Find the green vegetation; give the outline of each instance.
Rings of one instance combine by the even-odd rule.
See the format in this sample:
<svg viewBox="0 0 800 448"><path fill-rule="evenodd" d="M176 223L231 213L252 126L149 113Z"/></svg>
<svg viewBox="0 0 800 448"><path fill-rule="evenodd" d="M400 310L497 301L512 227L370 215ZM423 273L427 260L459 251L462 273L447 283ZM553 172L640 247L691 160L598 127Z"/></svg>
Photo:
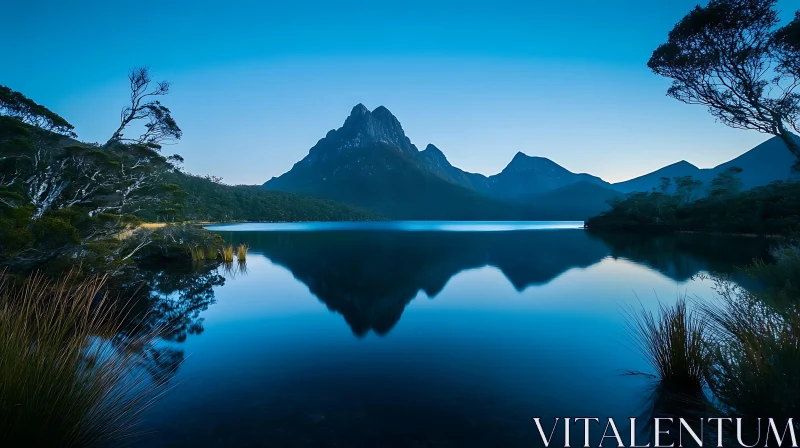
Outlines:
<svg viewBox="0 0 800 448"><path fill-rule="evenodd" d="M663 386L670 389L694 396L700 394L705 384L706 368L708 364L708 356L705 344L708 325L697 313L687 308L685 297L680 297L673 307L661 304L657 319L652 312L643 309L638 312L630 309L627 314L629 329L634 342L656 373Z"/></svg>
<svg viewBox="0 0 800 448"><path fill-rule="evenodd" d="M700 231L773 235L787 235L800 228L800 183L776 183L737 193L735 189L736 183L729 180L724 172L726 178L714 182L710 194L699 199L693 199L697 194L698 187L688 179L671 194L665 191L638 192L610 201L611 210L586 221L586 226L593 230L615 230L656 232L673 231ZM690 191L685 185L692 187Z"/></svg>
<svg viewBox="0 0 800 448"><path fill-rule="evenodd" d="M706 7L696 6L670 31L668 41L654 51L647 65L654 73L672 79L667 95L686 103L704 105L719 121L734 128L755 130L777 136L796 157L794 168L800 167L800 144L791 131L800 132L800 93L795 92L800 83L800 31L800 11L795 12L794 20L780 28L776 0L711 0ZM800 228L800 183L776 183L741 192L742 181L736 176L743 171L738 167L731 167L717 175L703 193L701 182L690 177L662 178L661 187L651 192L640 192L610 201L612 210L589 219L586 224L591 229L665 231L685 230L766 234L787 234ZM674 183L674 194L669 194Z"/></svg>
<svg viewBox="0 0 800 448"><path fill-rule="evenodd" d="M258 186L232 186L223 184L220 179L209 176L202 177L175 171L167 176L168 182L178 187L180 199L163 207L152 207L136 212L137 216L149 221L160 222L198 221L203 222L255 221L274 222L307 221L367 221L384 219L378 215L363 209L328 200L279 191L268 191Z"/></svg>
<svg viewBox="0 0 800 448"><path fill-rule="evenodd" d="M773 249L773 263L758 262L746 269L747 273L762 286L754 291L745 289L724 278L715 278L718 301L696 303L696 311L687 310L686 304L682 299L673 307L663 307L657 318L648 313L630 314L630 325L636 330L638 347L645 353L662 385L671 392L696 397L697 388L707 384L710 395L709 408L730 417L784 419L795 416L800 408L800 388L796 382L800 372L800 303L797 286L800 281L800 244L792 243Z"/></svg>
<svg viewBox="0 0 800 448"><path fill-rule="evenodd" d="M19 274L39 270L62 272L74 268L77 259L83 272L104 272L115 276L130 266L149 257L166 258L216 259L223 249L210 233L182 226L164 229L144 228L140 226L144 220L178 223L192 221L316 221L381 219L374 214L332 202L287 193L269 192L254 186L228 186L211 177L204 178L183 173L179 167L183 160L179 155L163 156L161 143L181 139L182 132L166 107L153 98L169 94L169 82L159 82L153 86L146 67L131 70L131 103L122 110L119 127L104 145L79 142L72 126L57 114L5 86L0 86L0 266L6 266ZM131 135L130 127L136 123L143 124L144 132L140 135Z"/></svg>
<svg viewBox="0 0 800 448"><path fill-rule="evenodd" d="M146 348L157 333L157 328L138 332L135 336L121 337L121 317L125 315L126 309L115 309L101 292L105 282L105 277L93 277L80 280L69 274L58 280L49 280L38 274L16 284L6 274L0 274L0 446L44 446L77 447L100 446L133 435L138 416L157 394L163 383L150 377L142 367Z"/></svg>

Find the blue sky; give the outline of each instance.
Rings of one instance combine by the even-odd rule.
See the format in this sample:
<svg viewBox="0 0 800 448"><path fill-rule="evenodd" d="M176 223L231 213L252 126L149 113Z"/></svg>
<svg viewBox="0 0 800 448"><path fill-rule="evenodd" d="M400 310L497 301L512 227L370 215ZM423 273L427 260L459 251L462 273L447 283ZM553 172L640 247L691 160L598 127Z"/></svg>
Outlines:
<svg viewBox="0 0 800 448"><path fill-rule="evenodd" d="M549 158L575 172L590 172L612 182L625 180L682 159L706 168L734 158L769 137L753 131L734 130L716 122L701 106L689 106L664 96L669 82L650 73L645 62L676 22L698 2L693 0L435 1L363 1L159 2L142 5L117 2L54 2L30 0L3 5L8 17L0 31L3 47L0 82L51 108L73 123L83 141L105 141L117 126L119 111L127 99L127 70L135 65L150 65L154 78L171 80L173 92L164 100L184 131L184 139L166 151L183 154L187 172L221 175L227 183L261 183L290 169L329 130L340 126L353 106L361 102L371 109L383 104L398 117L411 140L421 149L430 142L441 148L452 163L471 172L498 173L518 151ZM800 0L780 0L784 20L800 7Z"/></svg>

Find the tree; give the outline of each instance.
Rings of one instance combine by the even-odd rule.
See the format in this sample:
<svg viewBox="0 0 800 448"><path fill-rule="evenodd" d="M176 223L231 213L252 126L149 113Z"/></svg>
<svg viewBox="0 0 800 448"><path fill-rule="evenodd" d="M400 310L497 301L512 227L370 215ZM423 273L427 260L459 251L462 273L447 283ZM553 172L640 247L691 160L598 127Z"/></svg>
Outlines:
<svg viewBox="0 0 800 448"><path fill-rule="evenodd" d="M166 157L159 153L159 142L168 137L180 138L180 132L167 109L158 102L142 100L150 95L165 95L169 85L161 82L155 92L146 92L149 81L146 68L131 72L132 104L114 138L104 145L87 144L63 137L67 135L74 136L71 125L57 115L22 95L9 89L0 89L1 110L0 123L0 240L0 262L12 260L16 265L37 266L62 256L86 258L90 255L103 264L126 260L148 243L147 238L132 248L120 243L115 236L131 227L138 219L133 215L144 209L166 208L179 188L165 181L167 174L177 171L183 159L177 155ZM122 138L122 131L130 122L147 118L144 135L134 140Z"/></svg>
<svg viewBox="0 0 800 448"><path fill-rule="evenodd" d="M742 168L734 166L727 169L719 173L711 182L710 186L709 197L717 199L732 196L740 192L742 185L742 181L738 178L738 174L742 172Z"/></svg>
<svg viewBox="0 0 800 448"><path fill-rule="evenodd" d="M694 179L692 176L681 176L673 178L676 188L676 197L677 195L679 205L684 205L693 201L696 199L696 194L702 185L702 181Z"/></svg>
<svg viewBox="0 0 800 448"><path fill-rule="evenodd" d="M74 127L62 117L43 106L36 103L21 93L13 90L5 86L0 85L0 116L9 116L17 119L25 123L45 130L54 133L74 138L78 136L73 132Z"/></svg>
<svg viewBox="0 0 800 448"><path fill-rule="evenodd" d="M158 82L153 90L148 90L152 82L148 67L136 67L130 71L128 76L131 90L130 103L122 109L120 116L120 125L109 140L107 145L123 142L146 145L156 149L160 148L162 143L178 140L182 137L182 132L173 118L169 109L153 98L169 94L170 83L166 81ZM145 131L136 138L124 138L124 133L132 123L142 120L147 121L144 125Z"/></svg>
<svg viewBox="0 0 800 448"><path fill-rule="evenodd" d="M800 59L797 52L800 47L800 10L794 20L783 28L776 28L779 22L775 7L777 0L711 0L706 7L697 6L670 30L668 41L657 48L648 62L648 66L654 73L674 80L666 95L686 103L704 105L713 116L726 125L741 129L749 129L778 136L798 159L800 166L800 145L789 130L800 132Z"/></svg>
<svg viewBox="0 0 800 448"><path fill-rule="evenodd" d="M779 63L777 70L795 77L800 77L800 11L796 11L794 20L776 32L775 37L776 48L775 53Z"/></svg>
<svg viewBox="0 0 800 448"><path fill-rule="evenodd" d="M672 185L672 179L668 177L661 177L660 180L659 188L658 190L663 193L665 193L669 190Z"/></svg>

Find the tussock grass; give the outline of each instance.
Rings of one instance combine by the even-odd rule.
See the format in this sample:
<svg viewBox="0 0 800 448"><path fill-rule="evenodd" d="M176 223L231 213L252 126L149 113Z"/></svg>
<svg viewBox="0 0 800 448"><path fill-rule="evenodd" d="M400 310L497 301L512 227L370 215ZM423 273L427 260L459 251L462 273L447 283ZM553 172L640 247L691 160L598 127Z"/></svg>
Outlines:
<svg viewBox="0 0 800 448"><path fill-rule="evenodd" d="M726 280L717 280L717 290L720 300L714 303L700 304L701 311L710 323L711 334L709 339L714 348L711 368L708 375L708 384L714 396L728 413L746 418L784 418L795 417L800 411L800 305L796 297L791 305L780 300L780 306L763 299Z"/></svg>
<svg viewBox="0 0 800 448"><path fill-rule="evenodd" d="M232 263L234 260L234 251L235 253L234 246L231 245L223 247L222 252L222 261L225 263Z"/></svg>
<svg viewBox="0 0 800 448"><path fill-rule="evenodd" d="M188 245L187 248L190 256L193 261L212 260L217 260L219 255L219 251L214 247L210 247L204 248L204 247Z"/></svg>
<svg viewBox="0 0 800 448"><path fill-rule="evenodd" d="M153 340L158 330L124 338L119 337L124 309L112 306L102 292L105 278L97 277L79 280L71 273L58 280L50 280L37 273L16 285L4 274L0 272L0 446L87 447L111 444L118 446L133 435L141 412L158 397L164 384L152 379L141 365L145 356L145 350Z"/></svg>
<svg viewBox="0 0 800 448"><path fill-rule="evenodd" d="M634 345L655 372L660 384L665 390L690 396L698 396L702 391L705 384L706 373L709 367L709 354L705 341L708 334L708 322L698 313L688 308L685 297L679 297L676 303L671 306L660 303L657 315L643 308L639 310L631 308L625 311L626 325ZM630 372L638 375L642 372Z"/></svg>
<svg viewBox="0 0 800 448"><path fill-rule="evenodd" d="M193 261L199 261L207 259L207 253L205 249L198 247L189 245L188 249L190 256Z"/></svg>
<svg viewBox="0 0 800 448"><path fill-rule="evenodd" d="M245 244L240 244L237 248L237 258L239 262L239 263L243 263L246 261L246 257L248 249L247 245Z"/></svg>

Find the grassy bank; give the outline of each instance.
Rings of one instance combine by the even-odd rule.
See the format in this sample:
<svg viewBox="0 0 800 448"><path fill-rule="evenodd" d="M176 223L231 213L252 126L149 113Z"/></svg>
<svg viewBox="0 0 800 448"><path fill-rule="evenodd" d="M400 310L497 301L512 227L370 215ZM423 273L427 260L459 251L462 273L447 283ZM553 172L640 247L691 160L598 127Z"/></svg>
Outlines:
<svg viewBox="0 0 800 448"><path fill-rule="evenodd" d="M716 299L711 301L678 302L673 306L663 306L656 314L645 311L628 313L628 322L636 345L649 363L657 379L659 390L678 398L669 411L653 407L658 416L704 417L722 415L750 420L772 418L783 422L800 412L800 387L797 382L800 373L800 244L787 244L773 249L773 263L756 262L746 270L762 287L756 291L746 290L726 279L715 278ZM747 440L756 440L759 434L749 434Z"/></svg>
<svg viewBox="0 0 800 448"><path fill-rule="evenodd" d="M146 350L158 333L158 329L121 337L121 324L126 308L114 306L103 292L105 277L93 277L81 280L70 274L53 281L37 274L20 281L14 281L3 273L0 277L0 446L17 446L89 447L110 444L117 446L134 435L139 415L156 397L163 384L149 376L142 366Z"/></svg>

